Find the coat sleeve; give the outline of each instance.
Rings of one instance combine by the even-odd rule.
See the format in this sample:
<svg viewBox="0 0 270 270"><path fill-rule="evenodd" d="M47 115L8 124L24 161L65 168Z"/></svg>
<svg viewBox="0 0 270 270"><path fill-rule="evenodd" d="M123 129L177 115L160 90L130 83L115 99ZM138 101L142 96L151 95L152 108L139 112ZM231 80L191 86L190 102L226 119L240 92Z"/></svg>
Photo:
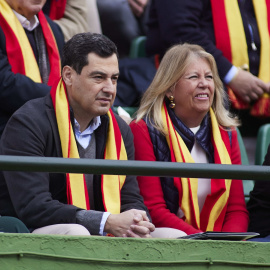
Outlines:
<svg viewBox="0 0 270 270"><path fill-rule="evenodd" d="M4 171L3 174L11 201L18 218L22 220L28 228L38 228L49 225L61 223L76 223L76 215L77 207L63 203L56 199L60 193L65 195L65 176L62 174L56 174L44 172L10 171ZM42 106L39 102L34 114L32 110L22 110L25 106L14 114L8 123L1 139L0 150L0 155L27 156L33 156L37 157L52 156L51 153L56 147L53 137L51 126L44 114L38 111L42 111ZM54 185L54 190L50 187ZM48 148L52 149L49 152ZM63 201L67 200L64 197Z"/></svg>
<svg viewBox="0 0 270 270"><path fill-rule="evenodd" d="M212 54L216 60L220 75L222 80L232 66L232 64L225 58L220 50L216 48L214 41L214 36L211 12L211 5L210 0L194 0L190 1L184 0L172 0L168 1L160 0L153 0L151 12L155 12L157 28L159 28L155 33L153 30L153 38L151 35L151 29L150 20L149 21L149 25L147 45L149 44L149 54L151 47L155 48L160 45L155 36L159 35L162 46L166 50L175 44L187 42L188 43L197 44L203 47L208 52ZM151 20L151 13L150 14L150 18Z"/></svg>
<svg viewBox="0 0 270 270"><path fill-rule="evenodd" d="M247 230L249 219L248 213L246 209L246 204L245 204L243 188L242 180L232 180L229 198L228 200L228 204L223 225L222 231L227 232L246 232ZM241 165L241 155L239 145L237 138L237 132L232 130L231 152L231 156L232 164L237 165Z"/></svg>
<svg viewBox="0 0 270 270"><path fill-rule="evenodd" d="M185 233L190 234L201 232L178 217L174 214L170 212L166 205L159 177L139 176L138 181L141 193L144 199L144 201L149 210L153 223L157 227L166 227L173 228L184 231ZM148 129L144 121L142 119L139 123L132 122L130 125L134 136L135 154L135 159L138 160L152 161L156 161L152 143L149 134Z"/></svg>

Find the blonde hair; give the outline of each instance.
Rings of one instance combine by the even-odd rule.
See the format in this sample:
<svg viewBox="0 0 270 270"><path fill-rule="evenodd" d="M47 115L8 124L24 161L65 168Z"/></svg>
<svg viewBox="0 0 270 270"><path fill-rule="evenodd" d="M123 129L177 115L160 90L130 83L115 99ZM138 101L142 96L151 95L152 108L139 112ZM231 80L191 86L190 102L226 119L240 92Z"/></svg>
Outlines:
<svg viewBox="0 0 270 270"><path fill-rule="evenodd" d="M229 111L225 107L225 102L226 94L218 74L216 63L213 56L205 51L201 46L185 43L181 44L175 45L168 50L164 56L153 80L143 96L137 114L137 122L144 117L149 122L157 129L164 134L165 133L162 121L161 112L162 105L166 94L178 81L184 74L192 60L192 56L194 56L205 59L209 64L213 75L213 79L215 87L215 92L212 106L211 106L215 114L219 125L226 129L230 129L239 125L239 122L237 118L232 116Z"/></svg>

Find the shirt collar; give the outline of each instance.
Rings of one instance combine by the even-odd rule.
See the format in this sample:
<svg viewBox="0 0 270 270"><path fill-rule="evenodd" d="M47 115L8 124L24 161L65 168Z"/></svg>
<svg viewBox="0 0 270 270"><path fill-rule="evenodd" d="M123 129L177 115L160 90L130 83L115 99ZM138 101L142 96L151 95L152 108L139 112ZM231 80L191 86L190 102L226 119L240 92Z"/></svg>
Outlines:
<svg viewBox="0 0 270 270"><path fill-rule="evenodd" d="M195 134L197 133L197 132L200 128L200 126L195 127L189 129Z"/></svg>
<svg viewBox="0 0 270 270"><path fill-rule="evenodd" d="M39 25L39 21L37 16L35 14L34 17L30 20L29 20L20 14L18 13L14 10L13 11L14 13L20 22L23 28L27 29L28 31L32 31Z"/></svg>
<svg viewBox="0 0 270 270"><path fill-rule="evenodd" d="M91 122L89 126L82 132L80 132L80 126L77 120L74 117L74 123L75 133L80 133L82 135L91 135L101 124L101 120L100 116L98 116L94 118Z"/></svg>

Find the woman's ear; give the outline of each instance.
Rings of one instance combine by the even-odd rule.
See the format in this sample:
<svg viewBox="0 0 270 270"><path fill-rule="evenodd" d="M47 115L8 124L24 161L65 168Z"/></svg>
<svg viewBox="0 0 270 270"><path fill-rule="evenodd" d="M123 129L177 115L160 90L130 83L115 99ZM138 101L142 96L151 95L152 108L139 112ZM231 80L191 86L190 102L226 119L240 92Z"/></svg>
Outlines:
<svg viewBox="0 0 270 270"><path fill-rule="evenodd" d="M167 91L165 94L166 97L168 98L172 95L170 91Z"/></svg>
<svg viewBox="0 0 270 270"><path fill-rule="evenodd" d="M64 81L66 85L71 86L72 84L72 74L74 70L69 66L64 66L62 70L62 75L63 81Z"/></svg>
<svg viewBox="0 0 270 270"><path fill-rule="evenodd" d="M165 94L169 99L169 97L174 95L174 91L172 90L174 90L174 86L170 87L166 92Z"/></svg>

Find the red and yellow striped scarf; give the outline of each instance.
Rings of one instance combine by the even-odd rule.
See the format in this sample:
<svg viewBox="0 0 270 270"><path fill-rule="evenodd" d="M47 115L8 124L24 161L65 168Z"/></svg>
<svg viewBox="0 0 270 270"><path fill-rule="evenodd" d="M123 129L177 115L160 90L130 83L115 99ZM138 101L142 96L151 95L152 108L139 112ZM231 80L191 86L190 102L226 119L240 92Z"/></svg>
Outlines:
<svg viewBox="0 0 270 270"><path fill-rule="evenodd" d="M238 4L238 0L211 0L213 19L215 34L217 48L221 50L226 58L236 67L240 67L244 65L249 65L248 48L247 50L246 37ZM269 38L270 20L268 17L270 14L270 0L253 0L253 4L257 21L261 43L260 60L259 72L258 77L265 82L270 82L270 36ZM233 106L238 109L251 109L250 113L255 116L268 117L270 116L270 96L266 93L250 108L250 105L245 103L236 96L230 88L228 92Z"/></svg>
<svg viewBox="0 0 270 270"><path fill-rule="evenodd" d="M14 73L19 73L25 75L30 78L35 82L40 83L42 82L37 62L31 46L24 30L21 24L12 10L8 4L4 0L0 0L0 26L5 34L6 40L6 48L8 60ZM44 36L47 50L50 64L50 73L48 83L51 86L55 80L59 78L61 74L61 62L59 53L55 38L51 29L42 11L38 12L38 17Z"/></svg>
<svg viewBox="0 0 270 270"><path fill-rule="evenodd" d="M67 97L65 83L60 79L59 83L54 85L51 90L51 96L55 110L58 129L60 137L62 152L64 158L79 158L79 155L70 119L69 103ZM101 186L103 197L103 202L105 211L108 211L114 214L120 213L121 201L121 197L120 195L121 189L125 181L126 176L120 175L102 175L102 182ZM118 124L112 111L110 109L107 114L109 118L109 127L107 137L104 159L117 160L127 160L127 154ZM68 203L84 209L90 209L89 200L84 174L77 174L67 173L66 177L67 181L67 193Z"/></svg>
<svg viewBox="0 0 270 270"><path fill-rule="evenodd" d="M61 19L64 15L65 10L66 6L66 1L68 0L51 0L50 3L50 12L49 17L53 20L57 20Z"/></svg>
<svg viewBox="0 0 270 270"><path fill-rule="evenodd" d="M211 179L211 194L207 196L203 207L201 213L200 213L199 209L197 191L198 187L198 178L184 178L174 177L174 184L179 192L179 206L183 212L185 221L197 229L200 229L204 231L221 231L230 191L231 181L230 179ZM195 163L187 147L182 139L175 129L169 116L165 103L164 102L162 109L162 120L167 134L166 139L170 149L172 162L176 162ZM211 108L210 112L212 127L212 140L214 148L214 153L215 163L220 164L231 164L231 160L223 139L224 133L222 135L215 116Z"/></svg>

